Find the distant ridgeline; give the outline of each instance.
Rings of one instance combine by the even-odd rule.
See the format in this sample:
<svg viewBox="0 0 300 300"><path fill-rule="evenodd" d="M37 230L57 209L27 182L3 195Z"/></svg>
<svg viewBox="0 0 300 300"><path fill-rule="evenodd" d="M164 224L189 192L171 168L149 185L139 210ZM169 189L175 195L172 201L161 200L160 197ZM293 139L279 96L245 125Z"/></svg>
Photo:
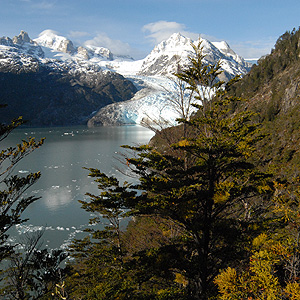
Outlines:
<svg viewBox="0 0 300 300"><path fill-rule="evenodd" d="M84 71L74 76L67 71L62 72L43 67L39 67L38 71L32 71L16 73L5 73L0 67L0 96L1 102L9 105L2 110L1 122L6 122L20 115L30 122L26 125L37 126L56 126L85 124L91 116L91 113L108 104L129 99L134 95L136 89L132 83L119 74L112 72L108 73L96 72L92 74Z"/></svg>
<svg viewBox="0 0 300 300"><path fill-rule="evenodd" d="M21 32L21 34L13 39L5 38L0 38L0 103L7 104L6 108L2 110L1 122L8 122L13 118L22 115L25 120L29 120L28 125L37 126L56 126L85 124L93 112L108 104L130 99L136 92L135 86L121 75L107 70L103 71L99 66L87 64L81 61L49 59L45 57L45 53L37 43L31 40L25 32ZM66 52L71 47L65 46Z"/></svg>
<svg viewBox="0 0 300 300"><path fill-rule="evenodd" d="M87 45L83 47L75 47L71 41L50 30L45 30L37 39L31 40L27 33L23 31L13 38L5 37L0 38L0 103L8 104L3 113L1 121L6 122L21 115L28 120L27 126L56 126L86 124L101 108L109 107L108 112L104 110L105 120L101 114L97 116L98 120L90 122L91 126L123 124L134 124L139 122L144 115L155 108L159 111L166 106L165 99L166 90L163 89L157 76L166 78L177 69L179 63L184 64L191 51L191 40L179 34L174 34L167 40L156 46L144 60L134 61L131 57L112 54L109 49ZM222 79L226 80L238 74L246 74L251 66L242 58L232 51L226 42L212 43L202 38L206 60L211 63L221 60L223 69ZM143 91L130 102L125 102L134 96L138 89ZM116 105L122 102L122 106Z"/></svg>

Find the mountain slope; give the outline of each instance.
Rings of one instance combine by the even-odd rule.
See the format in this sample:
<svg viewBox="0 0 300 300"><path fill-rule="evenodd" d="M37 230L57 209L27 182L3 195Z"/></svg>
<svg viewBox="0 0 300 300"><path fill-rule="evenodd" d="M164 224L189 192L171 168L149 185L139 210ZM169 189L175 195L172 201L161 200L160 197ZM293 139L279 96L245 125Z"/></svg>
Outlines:
<svg viewBox="0 0 300 300"><path fill-rule="evenodd" d="M143 59L139 61L125 63L121 62L102 63L102 64L111 68L124 75L157 76L168 76L177 71L178 64L185 65L188 61L188 56L193 53L192 43L197 44L199 41L194 41L181 35L180 33L175 33L166 40L154 47L150 54ZM205 39L200 39L202 45L206 63L216 64L220 59L222 64L221 66L224 73L221 80L228 80L236 75L245 75L250 69L252 65L246 62L243 58L239 56L230 48L226 42L212 43Z"/></svg>
<svg viewBox="0 0 300 300"><path fill-rule="evenodd" d="M52 49L58 51L66 53L74 54L76 50L72 42L66 38L58 35L53 31L49 30L45 30L40 34L38 38L33 40L38 44L38 45Z"/></svg>
<svg viewBox="0 0 300 300"><path fill-rule="evenodd" d="M207 40L202 38L198 41L194 41L181 35L180 33L171 35L171 36L168 40L164 41L155 47L152 51L144 60L138 75L144 75L148 76L153 75L169 75L177 71L178 64L185 65L188 61L188 56L193 54L193 49L191 44L196 44L200 41L203 48L203 53L205 56L204 63L216 64L220 59L223 72L224 70L221 80L228 80L234 76L240 74L245 75L250 69L251 65L246 62L231 50L226 42L222 42L213 44Z"/></svg>
<svg viewBox="0 0 300 300"><path fill-rule="evenodd" d="M162 117L172 124L176 123L175 121L178 115L174 110L167 99L171 97L178 97L178 91L172 79L168 79L177 71L179 63L182 66L188 64L188 56L193 55L192 43L198 43L198 41L193 41L178 33L172 35L170 38L156 46L146 58L142 60L134 62L112 62L103 64L130 78L135 82L140 91L134 98L125 102L110 105L101 109L98 113L89 120L88 125L93 126L131 124L139 124L142 120L149 119L158 119ZM237 75L245 75L250 69L250 64L246 62L231 49L226 42L212 43L204 39L201 39L204 55L205 53L205 63L216 64L219 60L223 71L219 78L226 81Z"/></svg>
<svg viewBox="0 0 300 300"><path fill-rule="evenodd" d="M242 80L232 87L232 93L249 99L248 106L258 113L258 118L263 124L263 132L267 135L260 147L260 153L261 159L265 161L266 165L272 165L279 177L283 176L296 177L300 175L300 87L300 30L294 30L291 32L287 32L280 37L270 55L261 59Z"/></svg>
<svg viewBox="0 0 300 300"><path fill-rule="evenodd" d="M7 122L11 119L20 115L30 121L29 125L40 126L54 126L84 124L93 112L111 103L130 99L137 90L132 83L119 74L107 70L103 70L98 66L85 61L72 59L62 60L47 58L42 47L28 37L28 34L22 31L20 35L12 39L0 38L0 103L8 104L1 119L2 122ZM53 43L54 50L62 49L68 53L70 49L69 42L64 39L60 39L61 43Z"/></svg>
<svg viewBox="0 0 300 300"><path fill-rule="evenodd" d="M30 121L32 125L57 125L80 124L87 122L94 112L99 111L95 117L89 122L89 126L120 124L138 124L151 112L153 117L163 114L169 120L175 120L176 116L166 101L169 92L174 93L173 85L167 77L177 70L179 57L181 65L186 63L188 57L192 52L191 40L179 34L175 34L165 41L156 46L150 54L143 60L135 61L129 57L116 56L108 49L92 45L88 45L76 47L70 40L50 30L45 30L33 41L24 30L17 36L12 39L6 37L0 38L0 102L9 104L5 117L5 121L19 114ZM230 49L226 42L214 43L202 39L206 62L215 63L220 59L224 72L221 79L225 81L236 75L243 75L247 73L250 65ZM139 94L133 97L138 89ZM100 110L110 104L107 108Z"/></svg>

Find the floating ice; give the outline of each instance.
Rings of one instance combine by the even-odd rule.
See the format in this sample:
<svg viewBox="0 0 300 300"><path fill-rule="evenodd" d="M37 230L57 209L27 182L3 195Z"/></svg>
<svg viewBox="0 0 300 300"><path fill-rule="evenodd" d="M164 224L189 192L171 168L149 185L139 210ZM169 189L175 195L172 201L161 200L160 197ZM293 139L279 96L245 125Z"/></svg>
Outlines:
<svg viewBox="0 0 300 300"><path fill-rule="evenodd" d="M29 173L29 171L25 170L19 170L19 173L23 174L24 173Z"/></svg>

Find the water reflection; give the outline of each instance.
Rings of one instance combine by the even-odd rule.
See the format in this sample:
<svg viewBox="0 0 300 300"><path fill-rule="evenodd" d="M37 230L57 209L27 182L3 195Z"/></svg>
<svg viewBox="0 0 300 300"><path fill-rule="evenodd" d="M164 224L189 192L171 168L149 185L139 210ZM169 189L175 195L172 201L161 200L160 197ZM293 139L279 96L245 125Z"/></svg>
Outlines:
<svg viewBox="0 0 300 300"><path fill-rule="evenodd" d="M33 232L42 228L45 232L44 237L46 245L50 247L65 247L73 238L82 235L82 230L88 226L90 214L81 209L81 204L77 201L86 199L85 192L98 193L97 186L88 175L88 171L82 168L88 167L98 168L109 175L113 174L121 180L125 177L115 169L124 167L114 158L118 152L123 150L119 147L124 144L133 145L147 143L153 135L151 131L139 126L109 127L103 127L90 129L80 126L69 128L53 128L19 129L14 132L1 145L1 147L13 146L30 136L38 138L46 137L45 144L20 162L16 171L25 176L25 172L34 172L41 171L42 175L39 181L33 186L31 194L42 198L29 206L22 216L30 221L16 229L16 235L29 231Z"/></svg>
<svg viewBox="0 0 300 300"><path fill-rule="evenodd" d="M60 209L64 206L65 206L72 201L72 190L66 187L52 186L49 190L45 191L43 195L44 202L48 209L55 210Z"/></svg>

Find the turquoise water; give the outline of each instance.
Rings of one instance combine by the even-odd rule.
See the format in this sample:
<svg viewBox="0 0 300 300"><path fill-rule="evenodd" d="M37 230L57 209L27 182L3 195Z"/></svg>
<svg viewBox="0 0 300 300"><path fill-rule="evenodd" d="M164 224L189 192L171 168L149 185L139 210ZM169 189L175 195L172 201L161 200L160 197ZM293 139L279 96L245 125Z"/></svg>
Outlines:
<svg viewBox="0 0 300 300"><path fill-rule="evenodd" d="M122 180L128 180L124 174L126 166L119 161L120 153L124 153L121 145L132 145L148 143L153 134L149 129L138 126L105 127L93 128L82 127L56 128L24 128L16 130L6 139L1 144L1 150L10 145L14 145L31 136L37 138L46 137L44 145L22 160L14 171L20 175L25 175L29 172L41 171L42 175L40 179L31 189L28 193L42 198L29 206L22 216L30 219L23 225L18 227L11 232L12 241L17 241L24 233L44 230L43 241L43 246L51 248L65 248L73 238L81 238L83 229L88 226L91 215L83 210L78 200L87 199L85 192L97 194L97 186L88 176L88 171L82 167L97 168L109 175L113 175Z"/></svg>

